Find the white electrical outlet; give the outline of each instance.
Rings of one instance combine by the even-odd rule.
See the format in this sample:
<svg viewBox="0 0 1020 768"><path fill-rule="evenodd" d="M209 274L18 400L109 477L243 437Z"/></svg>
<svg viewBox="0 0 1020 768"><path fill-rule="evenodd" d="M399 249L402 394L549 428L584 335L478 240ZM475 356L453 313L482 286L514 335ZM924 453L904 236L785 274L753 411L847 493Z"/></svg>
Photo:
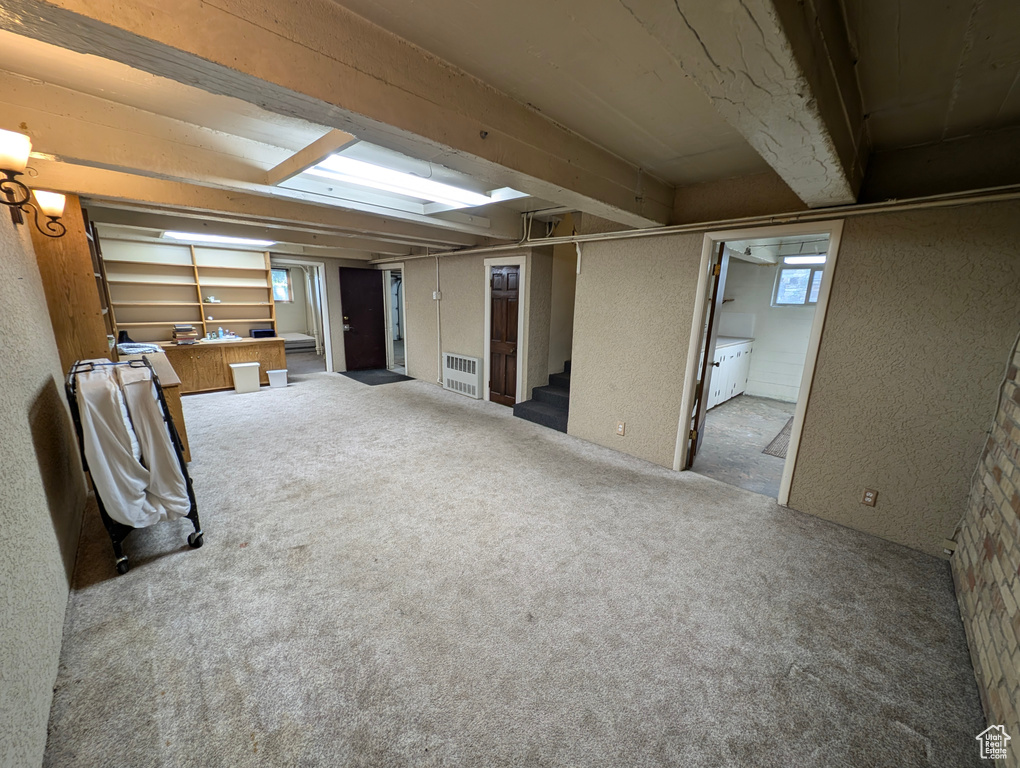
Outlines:
<svg viewBox="0 0 1020 768"><path fill-rule="evenodd" d="M865 488L863 492L861 503L868 506L874 507L876 504L878 492L872 489Z"/></svg>
<svg viewBox="0 0 1020 768"><path fill-rule="evenodd" d="M616 434L619 436L625 436L625 422L621 421L622 422L618 422L616 429Z"/></svg>

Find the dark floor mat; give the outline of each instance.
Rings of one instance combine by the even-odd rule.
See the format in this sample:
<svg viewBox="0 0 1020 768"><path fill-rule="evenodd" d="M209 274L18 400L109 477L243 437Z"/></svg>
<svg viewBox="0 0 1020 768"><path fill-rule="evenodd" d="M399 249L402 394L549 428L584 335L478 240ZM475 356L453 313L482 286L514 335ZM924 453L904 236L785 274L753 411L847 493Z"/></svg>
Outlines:
<svg viewBox="0 0 1020 768"><path fill-rule="evenodd" d="M367 385L374 386L378 385L412 380L412 377L400 374L384 369L375 369L371 370L349 371L341 373L341 374Z"/></svg>
<svg viewBox="0 0 1020 768"><path fill-rule="evenodd" d="M781 458L786 458L791 436L793 417L791 417L777 436L769 444L762 452L765 454L775 456Z"/></svg>

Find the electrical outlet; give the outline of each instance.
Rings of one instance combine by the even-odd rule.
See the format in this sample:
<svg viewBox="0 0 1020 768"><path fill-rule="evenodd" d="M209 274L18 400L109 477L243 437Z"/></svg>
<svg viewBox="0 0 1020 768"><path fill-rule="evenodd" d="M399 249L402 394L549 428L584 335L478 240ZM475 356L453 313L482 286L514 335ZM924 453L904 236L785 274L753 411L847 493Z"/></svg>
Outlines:
<svg viewBox="0 0 1020 768"><path fill-rule="evenodd" d="M864 488L863 495L861 502L862 504L873 507L876 506L877 496L878 492L872 489Z"/></svg>
<svg viewBox="0 0 1020 768"><path fill-rule="evenodd" d="M616 429L616 434L619 436L625 436L625 422L620 421L622 422L618 422Z"/></svg>

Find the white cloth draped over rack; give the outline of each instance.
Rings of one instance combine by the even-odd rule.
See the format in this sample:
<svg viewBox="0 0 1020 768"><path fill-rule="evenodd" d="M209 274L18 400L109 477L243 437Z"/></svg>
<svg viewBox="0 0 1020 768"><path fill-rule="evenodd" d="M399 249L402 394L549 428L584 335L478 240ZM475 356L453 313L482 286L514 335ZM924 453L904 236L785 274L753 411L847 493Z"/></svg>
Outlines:
<svg viewBox="0 0 1020 768"><path fill-rule="evenodd" d="M83 447L93 482L110 518L136 529L187 516L190 510L186 481L165 423L150 368L114 365L107 360L91 360L97 367L77 373L77 399L82 427Z"/></svg>

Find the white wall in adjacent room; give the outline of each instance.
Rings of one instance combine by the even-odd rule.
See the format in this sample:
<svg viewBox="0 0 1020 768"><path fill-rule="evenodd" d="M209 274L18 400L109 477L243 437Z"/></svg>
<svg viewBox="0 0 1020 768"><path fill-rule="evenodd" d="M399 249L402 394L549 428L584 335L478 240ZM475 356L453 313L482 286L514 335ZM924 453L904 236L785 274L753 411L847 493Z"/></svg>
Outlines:
<svg viewBox="0 0 1020 768"><path fill-rule="evenodd" d="M304 271L299 267L292 266L288 267L274 265L274 269L287 268L290 273L293 301L289 302L275 302L277 325L278 333L289 332L310 333L308 326L307 301L307 296Z"/></svg>
<svg viewBox="0 0 1020 768"><path fill-rule="evenodd" d="M724 298L733 300L723 304L720 319L720 333L724 335L753 335L754 343L747 385L746 394L776 399L788 402L797 402L814 314L814 306L800 307L772 307L771 301L778 265L761 265L730 258ZM748 327L748 316L753 316L753 334L726 332L732 327Z"/></svg>

